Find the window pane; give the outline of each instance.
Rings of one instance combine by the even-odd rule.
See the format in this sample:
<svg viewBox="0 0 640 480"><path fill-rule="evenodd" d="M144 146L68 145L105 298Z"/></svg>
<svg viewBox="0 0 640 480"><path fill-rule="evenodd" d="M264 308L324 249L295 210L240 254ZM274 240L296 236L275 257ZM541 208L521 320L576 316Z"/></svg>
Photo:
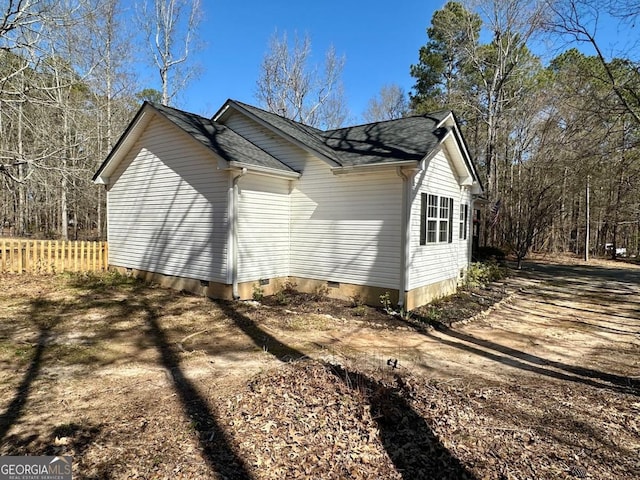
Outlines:
<svg viewBox="0 0 640 480"><path fill-rule="evenodd" d="M437 227L437 221L433 220L429 220L427 224L427 242L430 243L435 243L436 241Z"/></svg>
<svg viewBox="0 0 640 480"><path fill-rule="evenodd" d="M468 219L468 212L469 212L467 203L466 205L465 203L462 210L464 211L463 216L463 224L464 234L463 238L466 240L467 239Z"/></svg>
<svg viewBox="0 0 640 480"><path fill-rule="evenodd" d="M438 214L438 197L435 195L429 195L428 198L428 217L435 218L437 218Z"/></svg>
<svg viewBox="0 0 640 480"><path fill-rule="evenodd" d="M450 207L449 202L449 198L444 197L440 197L440 218L443 219L448 219L449 217L449 209Z"/></svg>
<svg viewBox="0 0 640 480"><path fill-rule="evenodd" d="M447 242L448 240L448 222L443 220L440 221L439 236L439 242Z"/></svg>

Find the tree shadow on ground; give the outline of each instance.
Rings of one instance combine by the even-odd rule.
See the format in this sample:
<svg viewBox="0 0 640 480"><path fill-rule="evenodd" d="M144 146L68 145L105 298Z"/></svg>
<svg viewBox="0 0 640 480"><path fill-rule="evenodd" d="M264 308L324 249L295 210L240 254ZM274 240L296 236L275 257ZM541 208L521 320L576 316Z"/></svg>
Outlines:
<svg viewBox="0 0 640 480"><path fill-rule="evenodd" d="M437 331L444 335L462 341L458 342L431 333L427 328L417 329L424 335L438 342L454 348L462 350L511 367L535 373L555 379L584 384L592 387L611 390L620 393L625 393L640 396L640 381L632 378L550 360L490 341L474 337L455 330L438 322L431 322ZM423 319L426 324L429 319Z"/></svg>
<svg viewBox="0 0 640 480"><path fill-rule="evenodd" d="M640 334L640 331L632 330L623 330L619 328L615 328L599 323L580 320L571 315L571 311L580 310L573 307L565 306L559 306L551 302L545 302L534 300L529 300L530 302L552 306L556 308L560 307L563 310L568 310L568 314L560 315L556 312L555 314L545 314L540 311L535 312L535 316L549 320L563 322L581 326L593 330L597 330L618 335L630 336L634 337ZM522 315L530 313L530 310L524 307L518 307L512 304L505 308L510 312ZM616 326L636 328L636 325L622 323L618 321L606 321L608 324L614 323ZM604 323L605 321L598 320Z"/></svg>
<svg viewBox="0 0 640 480"><path fill-rule="evenodd" d="M48 439L41 439L37 433L25 436L17 434L8 435L11 428L19 422L24 413L24 409L30 399L30 395L43 367L50 359L44 357L53 355L48 350L52 345L56 335L55 331L56 327L63 317L75 308L73 304L38 297L29 302L30 306L28 317L38 334L33 353L27 370L21 382L16 389L14 397L5 411L0 417L0 444L3 448L4 454L11 455L37 454L44 455L57 455L63 450L73 450L74 454L78 455L90 444L100 431L100 427L83 425L76 423L54 427ZM55 440L64 437L63 445L56 446Z"/></svg>
<svg viewBox="0 0 640 480"><path fill-rule="evenodd" d="M50 335L50 328L46 325L41 325L35 350L27 370L20 384L16 389L13 399L5 411L0 418L0 443L1 445L12 426L17 423L23 414L23 410L29 398L33 384L38 376L42 366L43 357Z"/></svg>
<svg viewBox="0 0 640 480"><path fill-rule="evenodd" d="M440 441L429 425L410 404L407 398L409 392L405 389L401 377L396 375L396 386L386 385L362 373L351 371L342 366L323 363L329 367L330 371L356 393L361 393L369 404L369 408L379 430L381 441L389 457L404 480L418 480L428 478L447 480L474 480L474 476ZM283 363L307 357L304 353L285 344L269 333L248 316L238 310L235 302L215 301L225 313L256 345L273 355Z"/></svg>
<svg viewBox="0 0 640 480"><path fill-rule="evenodd" d="M423 317L417 316L410 326L424 335L442 344L518 369L565 381L583 384L592 387L640 396L640 381L630 377L551 360L487 340L475 337L449 327L443 323ZM529 301L536 301L534 297L565 300L567 293L561 294L556 290L561 289L574 296L582 294L584 288L577 285L597 285L599 281L604 286L596 288L596 292L606 291L614 283L618 289L635 293L639 290L635 286L640 279L640 270L628 270L585 265L528 264L530 270L525 275L536 281L543 283L530 292L525 292ZM638 332L622 330L572 319L566 321L617 334L633 335ZM441 335L434 334L427 325L433 326ZM544 288L552 283L554 288ZM613 299L609 298L609 304L615 303ZM580 310L571 305L571 310ZM541 302L556 306L551 302ZM591 290L586 297L593 295ZM619 322L611 320L616 326ZM602 313L609 316L614 314ZM624 325L633 327L637 325Z"/></svg>
<svg viewBox="0 0 640 480"><path fill-rule="evenodd" d="M149 287L146 283L117 276L84 276L78 275L68 280L70 286L79 290L74 300L38 298L29 301L31 309L26 319L35 327L34 332L38 335L28 367L20 383L16 388L14 397L0 418L0 443L4 454L28 455L54 455L73 451L77 456L89 447L102 432L102 426L75 422L54 426L45 437L38 433L7 435L13 426L17 424L24 415L34 395L34 385L43 369L49 367L50 362L58 363L55 348L60 347L62 338L56 330L59 323L63 330L66 322L98 306L106 309L108 318L113 317L116 324L122 318L128 320L139 315L142 320L133 322L131 328L146 327L145 345L137 345L140 351L152 348L158 352L159 363L169 375L171 383L184 413L195 430L202 455L210 471L220 478L239 479L252 479L244 462L236 453L215 412L191 381L187 378L180 364L180 355L168 338L168 333L163 329L160 312L169 307L168 301L173 297L169 295L149 299ZM134 331L111 328L96 333L90 340L96 342L118 335L132 335ZM111 469L118 459L106 459L96 474L90 478L112 478ZM91 361L97 361L102 366L112 362L92 357ZM71 365L78 363L73 359Z"/></svg>
<svg viewBox="0 0 640 480"><path fill-rule="evenodd" d="M224 313L244 334L248 336L255 345L276 358L282 362L288 362L305 358L306 354L282 342L259 326L255 321L237 309L237 303L223 300L211 300L217 304Z"/></svg>
<svg viewBox="0 0 640 480"><path fill-rule="evenodd" d="M148 331L160 355L160 360L163 366L170 374L174 389L177 393L185 413L191 420L198 433L198 440L210 469L225 478L242 479L248 479L252 478L245 463L234 450L227 434L218 422L216 412L212 411L209 405L193 384L185 375L180 365L180 359L178 354L170 343L165 332L160 325L158 310L142 298L141 304L145 312Z"/></svg>
<svg viewBox="0 0 640 480"><path fill-rule="evenodd" d="M621 283L626 284L631 283L640 284L640 269L617 268L613 267L605 267L594 265L572 265L550 264L535 262L526 262L525 266L528 268L527 275L540 280L556 280L560 278L565 278L569 283L574 282L576 278L580 278L582 282L586 283L603 282L603 284L616 284L619 288Z"/></svg>
<svg viewBox="0 0 640 480"><path fill-rule="evenodd" d="M376 421L383 446L404 480L416 480L428 478L446 480L470 480L476 478L441 442L425 420L409 403L411 394L399 375L395 376L396 385L388 385L373 379L359 372L350 371L340 366L333 366L331 371L350 388L363 394L368 402L372 418Z"/></svg>

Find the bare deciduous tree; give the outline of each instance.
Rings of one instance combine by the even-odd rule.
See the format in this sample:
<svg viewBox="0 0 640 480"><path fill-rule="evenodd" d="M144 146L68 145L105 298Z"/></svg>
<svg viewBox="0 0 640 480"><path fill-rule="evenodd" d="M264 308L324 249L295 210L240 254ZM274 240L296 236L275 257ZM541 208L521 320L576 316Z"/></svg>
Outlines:
<svg viewBox="0 0 640 480"><path fill-rule="evenodd" d="M314 127L336 128L342 126L348 114L341 83L341 76L345 61L345 57L339 57L332 46L326 53L322 73L317 65L310 64L311 50L311 40L307 34L302 40L295 35L292 47L289 45L286 32L281 38L276 33L271 38L268 51L262 61L260 75L257 81L256 97L265 108L272 112Z"/></svg>
<svg viewBox="0 0 640 480"><path fill-rule="evenodd" d="M13 50L34 44L37 38L42 17L50 7L51 1L47 0L7 0L6 5L2 7L0 15L0 50Z"/></svg>
<svg viewBox="0 0 640 480"><path fill-rule="evenodd" d="M116 46L124 29L118 27L115 16L121 9L117 0L36 1L13 2L9 5L34 8L28 16L5 15L5 26L8 18L30 18L26 28L4 29L11 43L0 40L5 48L0 48L0 191L0 226L8 228L8 234L21 236L27 234L50 237L67 238L71 227L74 237L100 235L103 195L97 194L90 177L129 117L133 101L123 90L122 62L134 63Z"/></svg>
<svg viewBox="0 0 640 480"><path fill-rule="evenodd" d="M489 198L494 199L500 187L498 183L499 174L498 159L499 129L507 130L501 124L508 115L508 109L521 98L517 85L512 85L513 81L518 82L529 65L530 53L526 47L527 43L540 27L541 9L537 3L526 0L473 0L470 4L475 4L493 37L492 42L483 48L479 48L467 56L477 75L476 81L479 88L478 96L473 105L485 125L485 137L482 149L487 175L487 185Z"/></svg>
<svg viewBox="0 0 640 480"><path fill-rule="evenodd" d="M405 116L409 111L409 105L408 98L403 88L396 84L389 84L382 87L378 95L368 101L367 108L363 114L363 119L367 122L373 122L396 119Z"/></svg>
<svg viewBox="0 0 640 480"><path fill-rule="evenodd" d="M640 95L638 91L639 75L633 75L622 78L616 74L613 64L606 57L597 38L598 23L602 6L591 0L547 0L548 8L551 13L546 22L546 26L549 31L568 37L578 43L588 43L593 48L606 74L606 80L617 97L623 110L631 116L638 125L640 125ZM620 8L627 9L617 12L624 18L632 18L638 15L640 11L640 7L631 1L622 3ZM636 73L640 65L635 61Z"/></svg>
<svg viewBox="0 0 640 480"><path fill-rule="evenodd" d="M152 7L144 0L139 9L139 23L146 35L154 66L158 69L161 83L162 97L162 103L167 106L174 101L175 97L198 72L198 67L193 65L188 66L187 60L192 52L197 31L202 14L200 7L200 0L151 0Z"/></svg>

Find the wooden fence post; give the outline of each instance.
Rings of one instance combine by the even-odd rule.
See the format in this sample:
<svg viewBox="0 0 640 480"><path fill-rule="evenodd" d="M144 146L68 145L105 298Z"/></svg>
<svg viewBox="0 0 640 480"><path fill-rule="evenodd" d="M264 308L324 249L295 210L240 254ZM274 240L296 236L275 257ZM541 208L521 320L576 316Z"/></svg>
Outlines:
<svg viewBox="0 0 640 480"><path fill-rule="evenodd" d="M18 258L17 271L18 275L23 273L23 261L22 242L20 241L17 242Z"/></svg>
<svg viewBox="0 0 640 480"><path fill-rule="evenodd" d="M47 259L47 267L46 272L48 273L52 273L52 247L52 243L50 239L47 243L48 252Z"/></svg>
<svg viewBox="0 0 640 480"><path fill-rule="evenodd" d="M98 241L19 240L9 240L1 238L0 243L0 273L21 274L40 274L61 273L65 271L81 272L90 271L107 271L109 263L108 258L108 242Z"/></svg>

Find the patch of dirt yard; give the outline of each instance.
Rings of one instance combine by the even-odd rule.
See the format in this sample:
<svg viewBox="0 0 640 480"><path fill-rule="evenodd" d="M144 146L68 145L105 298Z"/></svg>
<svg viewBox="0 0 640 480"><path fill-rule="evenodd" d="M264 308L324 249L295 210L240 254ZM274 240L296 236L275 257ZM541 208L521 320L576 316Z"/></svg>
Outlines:
<svg viewBox="0 0 640 480"><path fill-rule="evenodd" d="M503 283L438 302L439 311L419 310L408 322L373 308L288 291L257 304L218 302L166 290L110 274L102 276L0 276L0 455L74 455L74 478L150 478L497 479L640 479L640 268L615 262L537 261Z"/></svg>

